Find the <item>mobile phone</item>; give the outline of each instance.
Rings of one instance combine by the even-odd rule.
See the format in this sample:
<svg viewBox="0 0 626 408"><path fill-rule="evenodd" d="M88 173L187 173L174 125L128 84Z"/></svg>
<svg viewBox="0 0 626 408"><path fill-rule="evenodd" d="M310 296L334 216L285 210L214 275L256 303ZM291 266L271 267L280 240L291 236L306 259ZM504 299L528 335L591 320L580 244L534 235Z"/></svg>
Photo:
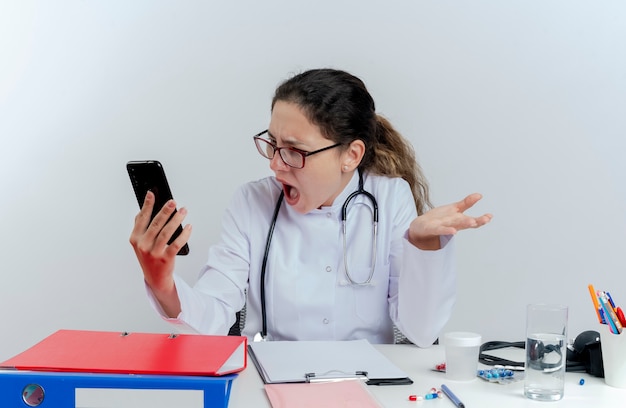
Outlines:
<svg viewBox="0 0 626 408"><path fill-rule="evenodd" d="M151 221L162 208L168 200L173 198L162 164L158 161L154 160L148 160L146 161L129 161L126 165L129 176L140 208L142 208L145 197L148 191L152 191L155 196L155 204L150 219ZM168 243L169 244L178 237L183 230L182 225L179 225L174 233ZM188 255L190 246L186 242L176 255ZM170 218L176 213L176 209Z"/></svg>

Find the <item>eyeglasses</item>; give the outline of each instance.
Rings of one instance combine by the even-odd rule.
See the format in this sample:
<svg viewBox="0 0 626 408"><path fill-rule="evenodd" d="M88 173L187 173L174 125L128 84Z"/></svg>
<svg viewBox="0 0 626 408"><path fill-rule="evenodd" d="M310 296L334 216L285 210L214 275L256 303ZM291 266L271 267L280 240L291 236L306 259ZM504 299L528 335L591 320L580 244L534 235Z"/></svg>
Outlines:
<svg viewBox="0 0 626 408"><path fill-rule="evenodd" d="M305 164L305 158L312 155L340 146L342 144L339 143L326 147L310 152L305 151L292 147L278 147L270 141L261 137L263 135L269 131L267 129L253 137L257 149L262 156L271 160L275 155L278 152L281 158L286 165L297 169L303 168Z"/></svg>

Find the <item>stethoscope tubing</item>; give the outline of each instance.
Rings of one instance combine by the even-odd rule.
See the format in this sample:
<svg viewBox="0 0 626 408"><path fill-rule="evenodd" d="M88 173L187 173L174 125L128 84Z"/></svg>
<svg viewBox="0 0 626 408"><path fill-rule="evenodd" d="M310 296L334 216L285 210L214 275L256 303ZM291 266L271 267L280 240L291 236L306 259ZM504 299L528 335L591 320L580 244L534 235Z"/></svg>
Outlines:
<svg viewBox="0 0 626 408"><path fill-rule="evenodd" d="M341 217L343 234L343 248L344 254L343 258L344 262L345 275L350 284L361 286L369 285L373 277L376 261L377 226L378 222L378 207L377 202L374 196L363 188L363 178L361 172L359 172L359 185L358 189L349 195L345 201L342 207ZM350 274L348 266L347 257L347 209L350 202L360 194L362 194L369 198L372 204L373 230L372 256L370 273L365 281L360 282L354 280Z"/></svg>
<svg viewBox="0 0 626 408"><path fill-rule="evenodd" d="M261 335L263 339L267 336L267 317L265 297L265 281L267 262L272 238L277 218L284 196L284 191L281 190L281 192L277 201L268 233L266 243L261 270L260 283L261 308L262 320L262 328Z"/></svg>
<svg viewBox="0 0 626 408"><path fill-rule="evenodd" d="M373 277L376 260L376 250L378 215L378 207L377 202L374 196L363 188L363 177L359 170L359 186L357 190L350 194L343 204L341 214L343 237L344 262L345 274L350 284L361 286L369 285ZM362 282L354 281L349 273L347 263L347 254L346 232L347 212L348 204L361 193L370 199L372 205L373 227L372 264L370 273L367 279ZM284 196L284 191L281 192L277 200L267 237L265 249L261 268L260 285L261 314L262 322L261 338L265 339L267 335L267 309L265 300L266 296L265 285L267 263L272 239L277 219L282 203Z"/></svg>

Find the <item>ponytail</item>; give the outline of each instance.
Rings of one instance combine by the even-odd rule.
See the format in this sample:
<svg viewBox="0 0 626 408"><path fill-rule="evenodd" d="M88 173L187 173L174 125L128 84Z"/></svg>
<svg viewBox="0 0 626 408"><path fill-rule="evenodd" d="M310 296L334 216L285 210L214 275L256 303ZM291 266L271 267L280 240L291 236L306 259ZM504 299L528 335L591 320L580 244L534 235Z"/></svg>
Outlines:
<svg viewBox="0 0 626 408"><path fill-rule="evenodd" d="M419 216L432 207L429 197L429 189L427 181L423 174L422 170L416 160L413 147L400 133L396 131L388 120L380 115L376 115L376 137L374 143L364 157L359 167L374 174L382 175L390 177L400 177L409 182Z"/></svg>

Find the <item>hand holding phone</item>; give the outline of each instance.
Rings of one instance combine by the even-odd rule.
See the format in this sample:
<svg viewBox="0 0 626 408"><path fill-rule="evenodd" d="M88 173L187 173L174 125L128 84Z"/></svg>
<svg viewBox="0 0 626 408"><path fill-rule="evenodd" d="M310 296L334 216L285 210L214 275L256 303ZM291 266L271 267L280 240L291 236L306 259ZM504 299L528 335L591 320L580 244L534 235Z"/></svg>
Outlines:
<svg viewBox="0 0 626 408"><path fill-rule="evenodd" d="M157 214L168 201L173 198L163 167L159 161L151 160L146 161L131 161L127 163L126 167L140 208L142 208L147 192L151 191L155 196L154 206L150 218L151 222ZM183 231L182 225L179 225L168 242L170 245ZM179 251L177 255L188 255L190 246L186 243ZM174 210L170 219L174 216L177 210Z"/></svg>

